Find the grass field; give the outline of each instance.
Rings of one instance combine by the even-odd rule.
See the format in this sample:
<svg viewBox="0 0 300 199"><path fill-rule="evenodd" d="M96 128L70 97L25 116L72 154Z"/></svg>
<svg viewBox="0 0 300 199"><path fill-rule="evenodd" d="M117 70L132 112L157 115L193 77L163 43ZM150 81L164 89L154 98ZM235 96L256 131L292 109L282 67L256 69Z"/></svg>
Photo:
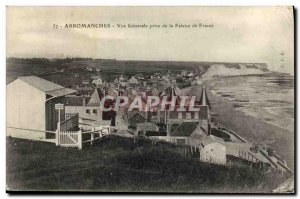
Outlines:
<svg viewBox="0 0 300 199"><path fill-rule="evenodd" d="M149 141L144 139L136 139L135 144L131 138L123 138L112 136L105 138L98 143L90 147L87 147L82 150L61 148L49 143L28 141L12 138L7 138L7 190L43 190L52 191L56 190L65 191L83 191L126 192L130 191L137 192L195 192L199 193L212 192L267 192L275 187L274 183L259 171L254 169L250 170L248 166L241 164L237 164L231 167L220 166L198 162L197 160L189 157L183 157L174 145L165 143L160 143L153 144Z"/></svg>

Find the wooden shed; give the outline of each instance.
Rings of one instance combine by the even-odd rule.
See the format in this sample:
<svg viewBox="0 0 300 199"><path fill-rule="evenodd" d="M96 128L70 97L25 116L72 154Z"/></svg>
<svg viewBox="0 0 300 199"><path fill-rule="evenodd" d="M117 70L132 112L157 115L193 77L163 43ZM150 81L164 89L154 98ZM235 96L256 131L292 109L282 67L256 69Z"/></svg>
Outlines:
<svg viewBox="0 0 300 199"><path fill-rule="evenodd" d="M55 104L59 103L63 103L63 99L65 95L76 92L76 91L35 76L26 76L24 77L20 77L7 85L7 136L37 140L43 140L49 135L44 132L47 131L53 131L57 129L58 114L55 108ZM65 118L64 111L62 109L61 114L62 121Z"/></svg>

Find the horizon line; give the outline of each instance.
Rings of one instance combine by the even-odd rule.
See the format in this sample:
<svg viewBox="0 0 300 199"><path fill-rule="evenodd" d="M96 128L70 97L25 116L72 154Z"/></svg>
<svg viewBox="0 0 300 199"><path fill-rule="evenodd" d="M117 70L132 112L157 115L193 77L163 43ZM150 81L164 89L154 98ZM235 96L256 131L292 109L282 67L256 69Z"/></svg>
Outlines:
<svg viewBox="0 0 300 199"><path fill-rule="evenodd" d="M230 63L249 64L269 64L266 62L245 62L227 61L196 61L178 60L150 60L132 59L126 59L108 58L101 58L83 57L72 57L58 58L36 57L20 57L8 56L10 57L6 57L6 59L14 58L15 59L43 59L52 60L56 59L60 60L67 59L83 59L102 60L106 60L125 61L136 61L155 62L193 62L198 63L196 62L209 63Z"/></svg>

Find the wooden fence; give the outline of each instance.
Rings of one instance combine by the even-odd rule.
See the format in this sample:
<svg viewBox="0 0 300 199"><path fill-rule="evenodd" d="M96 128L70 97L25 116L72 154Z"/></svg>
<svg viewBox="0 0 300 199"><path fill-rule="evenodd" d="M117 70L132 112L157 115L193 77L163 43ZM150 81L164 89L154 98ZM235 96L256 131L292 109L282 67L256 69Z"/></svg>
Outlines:
<svg viewBox="0 0 300 199"><path fill-rule="evenodd" d="M100 139L104 136L106 136L110 134L111 132L110 126L108 125L104 126L93 126L93 129L90 131L83 132L81 133L86 135L90 134L90 139L82 141L82 143L90 143L91 146L94 142L96 140Z"/></svg>
<svg viewBox="0 0 300 199"><path fill-rule="evenodd" d="M66 147L75 147L81 149L82 149L84 143L90 143L90 145L93 145L96 140L100 139L104 136L106 136L110 134L111 133L110 126L106 125L107 126L93 126L93 129L90 131L81 131L83 130L75 131L60 131L56 130L56 144L57 146ZM84 140L87 136L89 138L85 140Z"/></svg>
<svg viewBox="0 0 300 199"><path fill-rule="evenodd" d="M38 141L55 143L58 146L71 148L72 147L82 149L84 143L88 143L93 144L95 140L101 139L101 138L110 134L111 134L111 130L110 125L107 125L97 126L96 125L92 127L92 130L86 131L78 130L80 131L68 131L64 130L48 131L37 130L12 127L7 127L7 131L11 131L14 133L7 133L7 136L9 136L23 139L34 140ZM52 138L48 139L45 135L46 133L50 133L55 135L55 138Z"/></svg>
<svg viewBox="0 0 300 199"><path fill-rule="evenodd" d="M80 131L56 131L57 135L56 144L57 146L68 147L75 147L81 149L82 147L82 132Z"/></svg>

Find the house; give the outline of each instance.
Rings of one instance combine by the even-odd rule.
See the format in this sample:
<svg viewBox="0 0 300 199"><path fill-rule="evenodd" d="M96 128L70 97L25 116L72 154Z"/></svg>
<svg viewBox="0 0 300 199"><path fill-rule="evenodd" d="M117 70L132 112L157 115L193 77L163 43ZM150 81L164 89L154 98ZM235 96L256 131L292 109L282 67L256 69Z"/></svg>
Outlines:
<svg viewBox="0 0 300 199"><path fill-rule="evenodd" d="M188 77L193 77L195 75L194 72L193 73L192 71L188 73L187 76Z"/></svg>
<svg viewBox="0 0 300 199"><path fill-rule="evenodd" d="M91 98L88 103L88 106L99 106L100 108L100 103L105 94L102 92L104 91L99 88L95 88L95 89L91 97Z"/></svg>
<svg viewBox="0 0 300 199"><path fill-rule="evenodd" d="M65 95L64 102L65 106L74 106L81 105L85 106L90 100L90 96L85 96L79 95L81 96L75 95L67 95L66 97Z"/></svg>
<svg viewBox="0 0 300 199"><path fill-rule="evenodd" d="M139 87L138 90L138 94L142 96L142 97L151 96L152 94L152 93L151 89L148 89L144 87Z"/></svg>
<svg viewBox="0 0 300 199"><path fill-rule="evenodd" d="M180 145L192 146L196 147L200 146L201 139L202 139L207 136L206 135L206 134L197 122L184 122L180 124L173 124L169 129L170 133L168 133L168 136L152 136L150 137L154 139L163 140Z"/></svg>
<svg viewBox="0 0 300 199"><path fill-rule="evenodd" d="M103 85L103 83L104 83L100 77L93 79L92 83L97 86Z"/></svg>
<svg viewBox="0 0 300 199"><path fill-rule="evenodd" d="M86 67L86 70L89 71L93 71L93 67Z"/></svg>
<svg viewBox="0 0 300 199"><path fill-rule="evenodd" d="M82 80L82 85L87 85L85 86L89 85L90 81L89 83L89 80Z"/></svg>
<svg viewBox="0 0 300 199"><path fill-rule="evenodd" d="M58 116L58 112L55 108L55 104L64 102L64 96L76 92L76 91L35 76L26 76L24 77L20 77L7 85L7 136L37 140L41 140L52 137L44 131L55 131L57 128ZM61 110L60 112L61 122L65 117L65 110Z"/></svg>
<svg viewBox="0 0 300 199"><path fill-rule="evenodd" d="M184 69L181 73L181 76L187 76L187 73L189 73L185 70Z"/></svg>
<svg viewBox="0 0 300 199"><path fill-rule="evenodd" d="M125 111L124 120L127 124L128 128L132 129L136 129L137 128L137 124L139 123L143 123L147 121L147 117L145 113L144 112L132 111Z"/></svg>
<svg viewBox="0 0 300 199"><path fill-rule="evenodd" d="M128 80L127 84L128 82L128 87L135 87L138 83L139 85L139 80L135 77L133 76Z"/></svg>
<svg viewBox="0 0 300 199"><path fill-rule="evenodd" d="M136 131L137 133L141 133L145 135L146 135L147 132L158 132L159 130L159 128L155 123L151 122L146 122L142 123L137 123L136 126Z"/></svg>
<svg viewBox="0 0 300 199"><path fill-rule="evenodd" d="M171 126L170 133L170 142L172 142L178 144L189 145L191 141L193 133L194 134L202 134L197 127L198 127L198 123L196 122L182 122L184 123L173 125Z"/></svg>
<svg viewBox="0 0 300 199"><path fill-rule="evenodd" d="M200 149L200 160L204 162L220 164L226 164L226 146L224 142L220 139L215 138L217 137L211 136L207 136L201 140Z"/></svg>
<svg viewBox="0 0 300 199"><path fill-rule="evenodd" d="M68 102L66 106L65 105L65 110L66 114L78 114L79 116L79 120L81 124L80 126L86 127L84 126L89 125L103 125L111 124L111 120L109 119L104 119L103 116L103 111L102 111L100 106L100 102L104 96L104 92L101 88L96 88L93 93L88 102L87 103L84 101L80 100L79 99L77 104L72 104ZM82 124L86 124L87 125L82 125Z"/></svg>
<svg viewBox="0 0 300 199"><path fill-rule="evenodd" d="M152 96L159 96L160 92L157 87L154 87L151 92Z"/></svg>
<svg viewBox="0 0 300 199"><path fill-rule="evenodd" d="M151 79L149 81L150 84L155 85L156 83L156 86L159 81L159 78L157 77L151 76Z"/></svg>
<svg viewBox="0 0 300 199"><path fill-rule="evenodd" d="M126 89L127 87L127 83L125 82L118 82L114 84L118 89Z"/></svg>
<svg viewBox="0 0 300 199"><path fill-rule="evenodd" d="M119 79L120 82L124 82L126 80L124 76L122 74L119 78Z"/></svg>
<svg viewBox="0 0 300 199"><path fill-rule="evenodd" d="M97 75L92 75L91 78L91 79L95 80L93 79L97 79L101 77Z"/></svg>

